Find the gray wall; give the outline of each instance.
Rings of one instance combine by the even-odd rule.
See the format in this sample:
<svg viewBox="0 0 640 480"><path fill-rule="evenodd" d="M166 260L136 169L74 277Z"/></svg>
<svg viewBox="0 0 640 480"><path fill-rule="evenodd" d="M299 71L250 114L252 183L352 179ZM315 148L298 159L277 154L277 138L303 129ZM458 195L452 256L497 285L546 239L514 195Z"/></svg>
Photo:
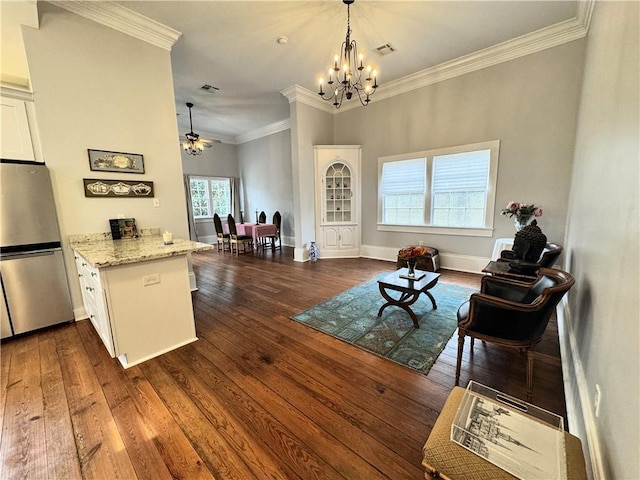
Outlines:
<svg viewBox="0 0 640 480"><path fill-rule="evenodd" d="M382 101L374 100L369 106L346 111L335 116L334 126L335 144L362 144L362 243L377 246L401 246L421 240L446 252L487 257L491 255L495 238L514 236L513 223L506 217L500 217L499 212L510 200L541 204L545 212L538 222L550 241L562 242L563 238L580 89L583 67L584 44L581 40L451 79ZM377 159L381 156L501 139L494 238L401 233L377 231Z"/></svg>
<svg viewBox="0 0 640 480"><path fill-rule="evenodd" d="M566 244L568 248L566 266L576 278L576 286L569 292L568 329L573 341L576 369L569 379L572 404L582 402L585 425L579 431L590 439L588 448L602 457L595 466L602 478L635 480L640 478L639 455L640 398L639 267L639 134L640 130L639 67L639 26L640 10L638 2L596 2L589 34L568 213ZM594 415L595 384L600 386L602 394L599 416Z"/></svg>
<svg viewBox="0 0 640 480"><path fill-rule="evenodd" d="M205 148L202 155L196 156L188 155L181 149L182 168L185 175L230 177L237 178L239 174L237 156L237 149L236 145L217 143L213 143L210 148ZM213 242L216 235L214 226L212 220L195 221L196 236L199 241Z"/></svg>
<svg viewBox="0 0 640 480"><path fill-rule="evenodd" d="M281 233L283 243L292 245L293 229L293 186L291 156L291 131L289 129L239 145L237 149L239 176L243 179L243 203L246 221L255 221L255 210L264 211L267 216L267 221L270 222L275 211L280 211L282 218L282 226Z"/></svg>

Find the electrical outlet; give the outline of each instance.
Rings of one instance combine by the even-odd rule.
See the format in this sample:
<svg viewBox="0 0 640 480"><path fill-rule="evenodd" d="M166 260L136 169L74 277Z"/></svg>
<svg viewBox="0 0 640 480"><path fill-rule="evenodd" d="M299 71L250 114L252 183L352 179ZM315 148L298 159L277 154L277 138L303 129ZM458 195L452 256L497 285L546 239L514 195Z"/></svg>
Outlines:
<svg viewBox="0 0 640 480"><path fill-rule="evenodd" d="M144 276L143 279L143 286L149 286L151 285L160 283L160 277L159 273L155 273L157 274L152 274Z"/></svg>
<svg viewBox="0 0 640 480"><path fill-rule="evenodd" d="M160 207L160 202L159 198L154 198L153 201L153 207Z"/></svg>
<svg viewBox="0 0 640 480"><path fill-rule="evenodd" d="M598 417L599 415L600 408L602 403L602 397L601 390L599 384L595 384L595 391L594 406L595 416Z"/></svg>
<svg viewBox="0 0 640 480"><path fill-rule="evenodd" d="M419 242L419 246L423 246L424 244L424 243L421 239Z"/></svg>

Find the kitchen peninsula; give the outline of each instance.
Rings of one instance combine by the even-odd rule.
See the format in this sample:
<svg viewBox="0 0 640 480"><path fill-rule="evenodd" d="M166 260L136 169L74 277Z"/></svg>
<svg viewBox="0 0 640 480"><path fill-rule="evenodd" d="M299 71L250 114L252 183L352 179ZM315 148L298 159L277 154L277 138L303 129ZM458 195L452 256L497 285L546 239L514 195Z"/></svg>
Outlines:
<svg viewBox="0 0 640 480"><path fill-rule="evenodd" d="M118 358L125 369L196 340L195 326L189 281L188 253L213 249L209 244L177 239L170 245L165 245L158 229L154 234L132 239L112 240L110 234L70 235L69 240L73 250L86 313L111 356Z"/></svg>

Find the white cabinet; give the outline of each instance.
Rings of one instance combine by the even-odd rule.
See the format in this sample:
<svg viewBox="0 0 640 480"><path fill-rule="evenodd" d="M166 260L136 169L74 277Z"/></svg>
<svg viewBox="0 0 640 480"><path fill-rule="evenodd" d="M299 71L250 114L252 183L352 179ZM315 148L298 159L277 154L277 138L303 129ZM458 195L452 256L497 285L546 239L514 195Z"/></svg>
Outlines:
<svg viewBox="0 0 640 480"><path fill-rule="evenodd" d="M23 100L5 97L0 97L0 106L1 126L0 157L4 159L19 160L36 160L34 152L32 137L27 112L28 104Z"/></svg>
<svg viewBox="0 0 640 480"><path fill-rule="evenodd" d="M107 349L111 357L115 357L115 351L108 309L99 269L92 267L86 259L76 253L74 255L81 289L84 307L87 314L96 331Z"/></svg>
<svg viewBox="0 0 640 480"><path fill-rule="evenodd" d="M123 366L127 368L164 353L197 340L189 282L188 266L186 254L99 268L95 268L76 250L75 256L85 310L91 322L111 356L117 358Z"/></svg>
<svg viewBox="0 0 640 480"><path fill-rule="evenodd" d="M316 236L321 258L358 257L360 253L360 177L361 148L357 145L338 146L332 145L318 145L314 147L316 200Z"/></svg>

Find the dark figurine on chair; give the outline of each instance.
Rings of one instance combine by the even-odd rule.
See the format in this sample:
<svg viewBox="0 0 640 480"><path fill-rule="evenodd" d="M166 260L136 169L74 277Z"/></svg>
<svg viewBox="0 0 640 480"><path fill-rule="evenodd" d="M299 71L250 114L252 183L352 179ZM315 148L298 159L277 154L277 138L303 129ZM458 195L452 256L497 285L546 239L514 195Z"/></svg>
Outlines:
<svg viewBox="0 0 640 480"><path fill-rule="evenodd" d="M511 269L525 273L530 272L535 272L540 267L538 261L547 243L547 238L537 225L537 221L535 219L531 224L526 226L515 234L514 243L511 251L503 251L500 259L509 261L509 265Z"/></svg>

